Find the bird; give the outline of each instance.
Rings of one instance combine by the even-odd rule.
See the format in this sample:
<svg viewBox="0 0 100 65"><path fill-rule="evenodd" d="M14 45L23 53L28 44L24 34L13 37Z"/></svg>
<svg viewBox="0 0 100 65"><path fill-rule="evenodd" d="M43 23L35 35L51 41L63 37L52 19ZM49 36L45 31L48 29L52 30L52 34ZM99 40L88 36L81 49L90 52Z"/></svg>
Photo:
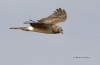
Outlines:
<svg viewBox="0 0 100 65"><path fill-rule="evenodd" d="M36 21L38 22L32 21L34 20L28 19L30 20L23 23L26 24L30 24L30 26L28 27L12 27L8 29L17 29L27 31L36 32L48 34L55 34L62 33L63 35L63 30L60 26L56 25L61 22L65 22L67 18L67 14L65 10L61 8L59 8L55 10L52 14L47 17L43 18L39 20Z"/></svg>

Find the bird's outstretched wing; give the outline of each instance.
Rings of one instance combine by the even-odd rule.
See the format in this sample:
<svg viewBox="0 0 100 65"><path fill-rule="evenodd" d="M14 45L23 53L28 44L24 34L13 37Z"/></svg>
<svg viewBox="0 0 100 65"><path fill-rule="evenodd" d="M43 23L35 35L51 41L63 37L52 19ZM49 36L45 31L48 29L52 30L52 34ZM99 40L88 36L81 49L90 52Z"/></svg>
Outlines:
<svg viewBox="0 0 100 65"><path fill-rule="evenodd" d="M32 20L24 22L24 24L31 24L29 25L37 29L43 29L47 30L51 28L52 26L52 24L48 24L39 22L36 22Z"/></svg>
<svg viewBox="0 0 100 65"><path fill-rule="evenodd" d="M37 20L37 21L42 23L46 23L49 24L47 23L52 24L56 24L60 22L64 22L67 18L67 14L65 10L60 8L59 9L55 9L57 10L53 12L55 13L51 13L53 14L51 15L46 18L42 18L41 20Z"/></svg>
<svg viewBox="0 0 100 65"><path fill-rule="evenodd" d="M52 26L52 24L48 24L36 22L34 23L30 23L31 26L35 28L47 30L51 28Z"/></svg>

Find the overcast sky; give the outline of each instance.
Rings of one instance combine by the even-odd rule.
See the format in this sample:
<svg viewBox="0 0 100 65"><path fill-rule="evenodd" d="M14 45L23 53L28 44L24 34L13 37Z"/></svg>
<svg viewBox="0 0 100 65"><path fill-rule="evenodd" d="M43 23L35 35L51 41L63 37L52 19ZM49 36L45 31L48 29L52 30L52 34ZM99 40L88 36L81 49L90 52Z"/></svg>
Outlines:
<svg viewBox="0 0 100 65"><path fill-rule="evenodd" d="M100 65L100 0L0 0L0 65ZM63 28L64 32L64 34L46 34L34 32L28 32L20 30L11 30L8 28L12 27L29 26L28 24L24 24L22 23L31 19L35 21L48 16L52 14L56 9L56 8L60 8L59 7L66 10L68 17L66 21L66 22L58 24ZM89 58L76 58L76 56L81 57L85 56Z"/></svg>

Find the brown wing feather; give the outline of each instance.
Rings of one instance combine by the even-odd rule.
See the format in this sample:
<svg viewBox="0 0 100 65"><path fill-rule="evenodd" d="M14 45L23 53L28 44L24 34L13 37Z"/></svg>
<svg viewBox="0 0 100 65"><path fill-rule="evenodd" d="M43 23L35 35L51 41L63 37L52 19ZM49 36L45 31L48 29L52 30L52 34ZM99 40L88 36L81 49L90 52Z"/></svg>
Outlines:
<svg viewBox="0 0 100 65"><path fill-rule="evenodd" d="M52 24L48 24L42 23L36 22L38 23L34 22L36 23L30 23L31 26L34 27L34 31L38 32L47 33L47 34L50 33L48 34L53 33L52 30Z"/></svg>
<svg viewBox="0 0 100 65"><path fill-rule="evenodd" d="M48 24L36 22L34 23L30 23L30 24L32 27L42 29L47 30L51 28L52 24Z"/></svg>
<svg viewBox="0 0 100 65"><path fill-rule="evenodd" d="M57 8L55 12L54 10L54 13L48 17L47 18L43 18L43 19L37 21L40 22L45 23L56 24L60 22L64 22L67 18L67 15L65 10L63 8L63 11L60 7L58 10Z"/></svg>

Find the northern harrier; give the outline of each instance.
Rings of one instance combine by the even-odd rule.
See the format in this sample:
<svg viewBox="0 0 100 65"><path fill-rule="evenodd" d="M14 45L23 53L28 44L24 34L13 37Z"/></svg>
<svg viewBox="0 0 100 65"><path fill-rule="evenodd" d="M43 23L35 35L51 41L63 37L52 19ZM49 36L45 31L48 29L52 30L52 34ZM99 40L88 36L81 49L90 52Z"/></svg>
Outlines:
<svg viewBox="0 0 100 65"><path fill-rule="evenodd" d="M26 24L30 24L30 26L28 27L12 27L8 29L20 29L26 31L41 32L39 33L53 34L62 33L63 35L63 29L59 26L56 25L56 24L61 22L65 22L65 21L67 18L67 14L65 10L60 8L59 9L55 9L57 10L53 12L55 13L51 13L53 14L45 18L43 18L39 20L36 20L39 22L36 22L32 20L25 22L23 23Z"/></svg>

